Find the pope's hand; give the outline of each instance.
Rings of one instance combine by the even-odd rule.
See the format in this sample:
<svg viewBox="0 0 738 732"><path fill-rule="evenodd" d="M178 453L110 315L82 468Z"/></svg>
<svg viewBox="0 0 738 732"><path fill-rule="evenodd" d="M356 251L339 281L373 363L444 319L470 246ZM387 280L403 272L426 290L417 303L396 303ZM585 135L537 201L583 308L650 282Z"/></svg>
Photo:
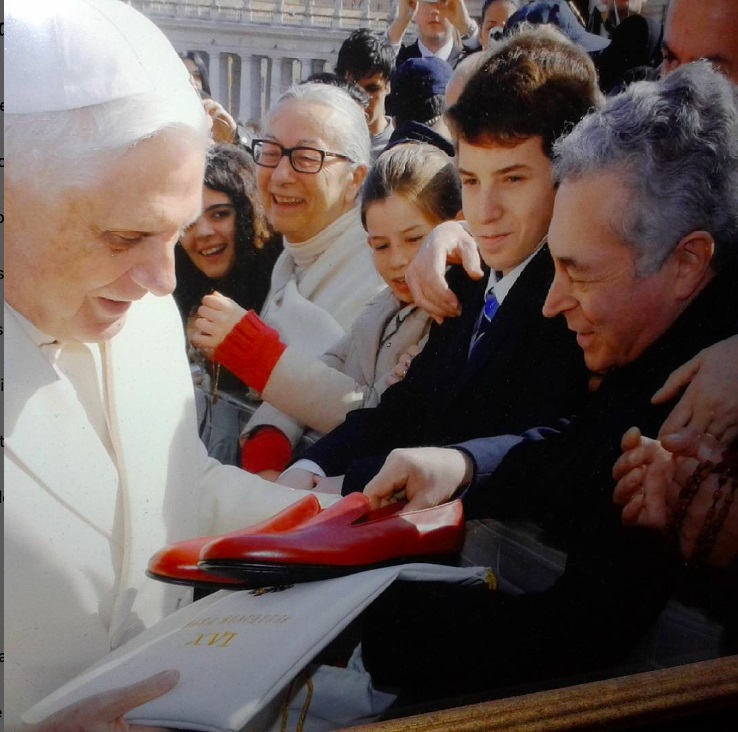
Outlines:
<svg viewBox="0 0 738 732"><path fill-rule="evenodd" d="M129 725L123 716L131 710L163 695L172 689L179 681L179 672L170 670L155 675L129 686L94 695L64 709L36 725L25 727L30 732L165 732L164 728L147 726Z"/></svg>

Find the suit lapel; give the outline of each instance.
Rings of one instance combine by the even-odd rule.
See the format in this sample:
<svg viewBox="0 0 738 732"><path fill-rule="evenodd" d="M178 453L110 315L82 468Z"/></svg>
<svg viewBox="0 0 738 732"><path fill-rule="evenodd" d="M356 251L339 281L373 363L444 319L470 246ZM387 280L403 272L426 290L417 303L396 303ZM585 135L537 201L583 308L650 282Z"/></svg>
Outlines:
<svg viewBox="0 0 738 732"><path fill-rule="evenodd" d="M487 371L491 360L495 358L495 354L506 349L505 344L510 338L523 337L531 318L536 319L542 317L541 310L552 276L552 265L547 246L543 247L528 264L520 275L501 305L488 330L473 352L461 374L460 382L465 383L483 368Z"/></svg>

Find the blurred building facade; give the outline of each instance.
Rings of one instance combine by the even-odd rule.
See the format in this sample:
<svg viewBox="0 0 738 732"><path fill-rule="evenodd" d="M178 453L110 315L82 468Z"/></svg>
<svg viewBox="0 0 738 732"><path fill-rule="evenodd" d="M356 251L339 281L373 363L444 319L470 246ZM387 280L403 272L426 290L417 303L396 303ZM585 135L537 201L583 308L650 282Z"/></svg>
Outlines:
<svg viewBox="0 0 738 732"><path fill-rule="evenodd" d="M208 66L212 96L242 122L259 121L270 104L283 90L316 72L332 70L342 41L356 28L366 27L383 32L396 13L398 0L123 0L144 13L161 28L179 52L200 52ZM660 17L667 0L648 0L643 13ZM478 18L483 0L467 0L467 6L473 17ZM414 25L410 26L406 41L414 41Z"/></svg>

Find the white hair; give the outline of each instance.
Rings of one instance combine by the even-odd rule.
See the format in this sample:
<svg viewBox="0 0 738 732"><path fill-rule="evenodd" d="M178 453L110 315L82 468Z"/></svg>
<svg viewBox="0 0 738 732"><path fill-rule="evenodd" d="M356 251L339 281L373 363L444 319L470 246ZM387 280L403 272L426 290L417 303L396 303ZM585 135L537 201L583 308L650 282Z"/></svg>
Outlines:
<svg viewBox="0 0 738 732"><path fill-rule="evenodd" d="M331 130L337 137L343 149L332 151L346 155L357 165L370 166L371 146L369 133L363 109L342 89L326 84L309 82L293 86L285 91L271 107L267 115L267 126L283 103L293 100L321 106L331 110Z"/></svg>

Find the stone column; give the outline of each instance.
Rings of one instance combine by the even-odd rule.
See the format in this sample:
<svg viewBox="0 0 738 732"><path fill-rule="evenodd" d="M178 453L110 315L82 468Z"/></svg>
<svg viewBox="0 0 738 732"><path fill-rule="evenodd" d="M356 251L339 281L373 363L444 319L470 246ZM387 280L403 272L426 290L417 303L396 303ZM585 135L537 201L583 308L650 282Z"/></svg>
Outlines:
<svg viewBox="0 0 738 732"><path fill-rule="evenodd" d="M249 55L239 57L241 62L240 83L240 93L239 118L245 122L254 117L258 117L261 115L252 113L252 67L254 60L253 56Z"/></svg>
<svg viewBox="0 0 738 732"><path fill-rule="evenodd" d="M271 76L267 106L270 106L277 100L281 93L283 57L272 55L270 60L271 70Z"/></svg>
<svg viewBox="0 0 738 732"><path fill-rule="evenodd" d="M219 102L221 101L222 86L221 69L221 60L219 51L215 50L208 53L209 63L209 78L212 98Z"/></svg>
<svg viewBox="0 0 738 732"><path fill-rule="evenodd" d="M343 6L343 0L334 0L334 13L332 26L335 28L340 28L341 26Z"/></svg>

